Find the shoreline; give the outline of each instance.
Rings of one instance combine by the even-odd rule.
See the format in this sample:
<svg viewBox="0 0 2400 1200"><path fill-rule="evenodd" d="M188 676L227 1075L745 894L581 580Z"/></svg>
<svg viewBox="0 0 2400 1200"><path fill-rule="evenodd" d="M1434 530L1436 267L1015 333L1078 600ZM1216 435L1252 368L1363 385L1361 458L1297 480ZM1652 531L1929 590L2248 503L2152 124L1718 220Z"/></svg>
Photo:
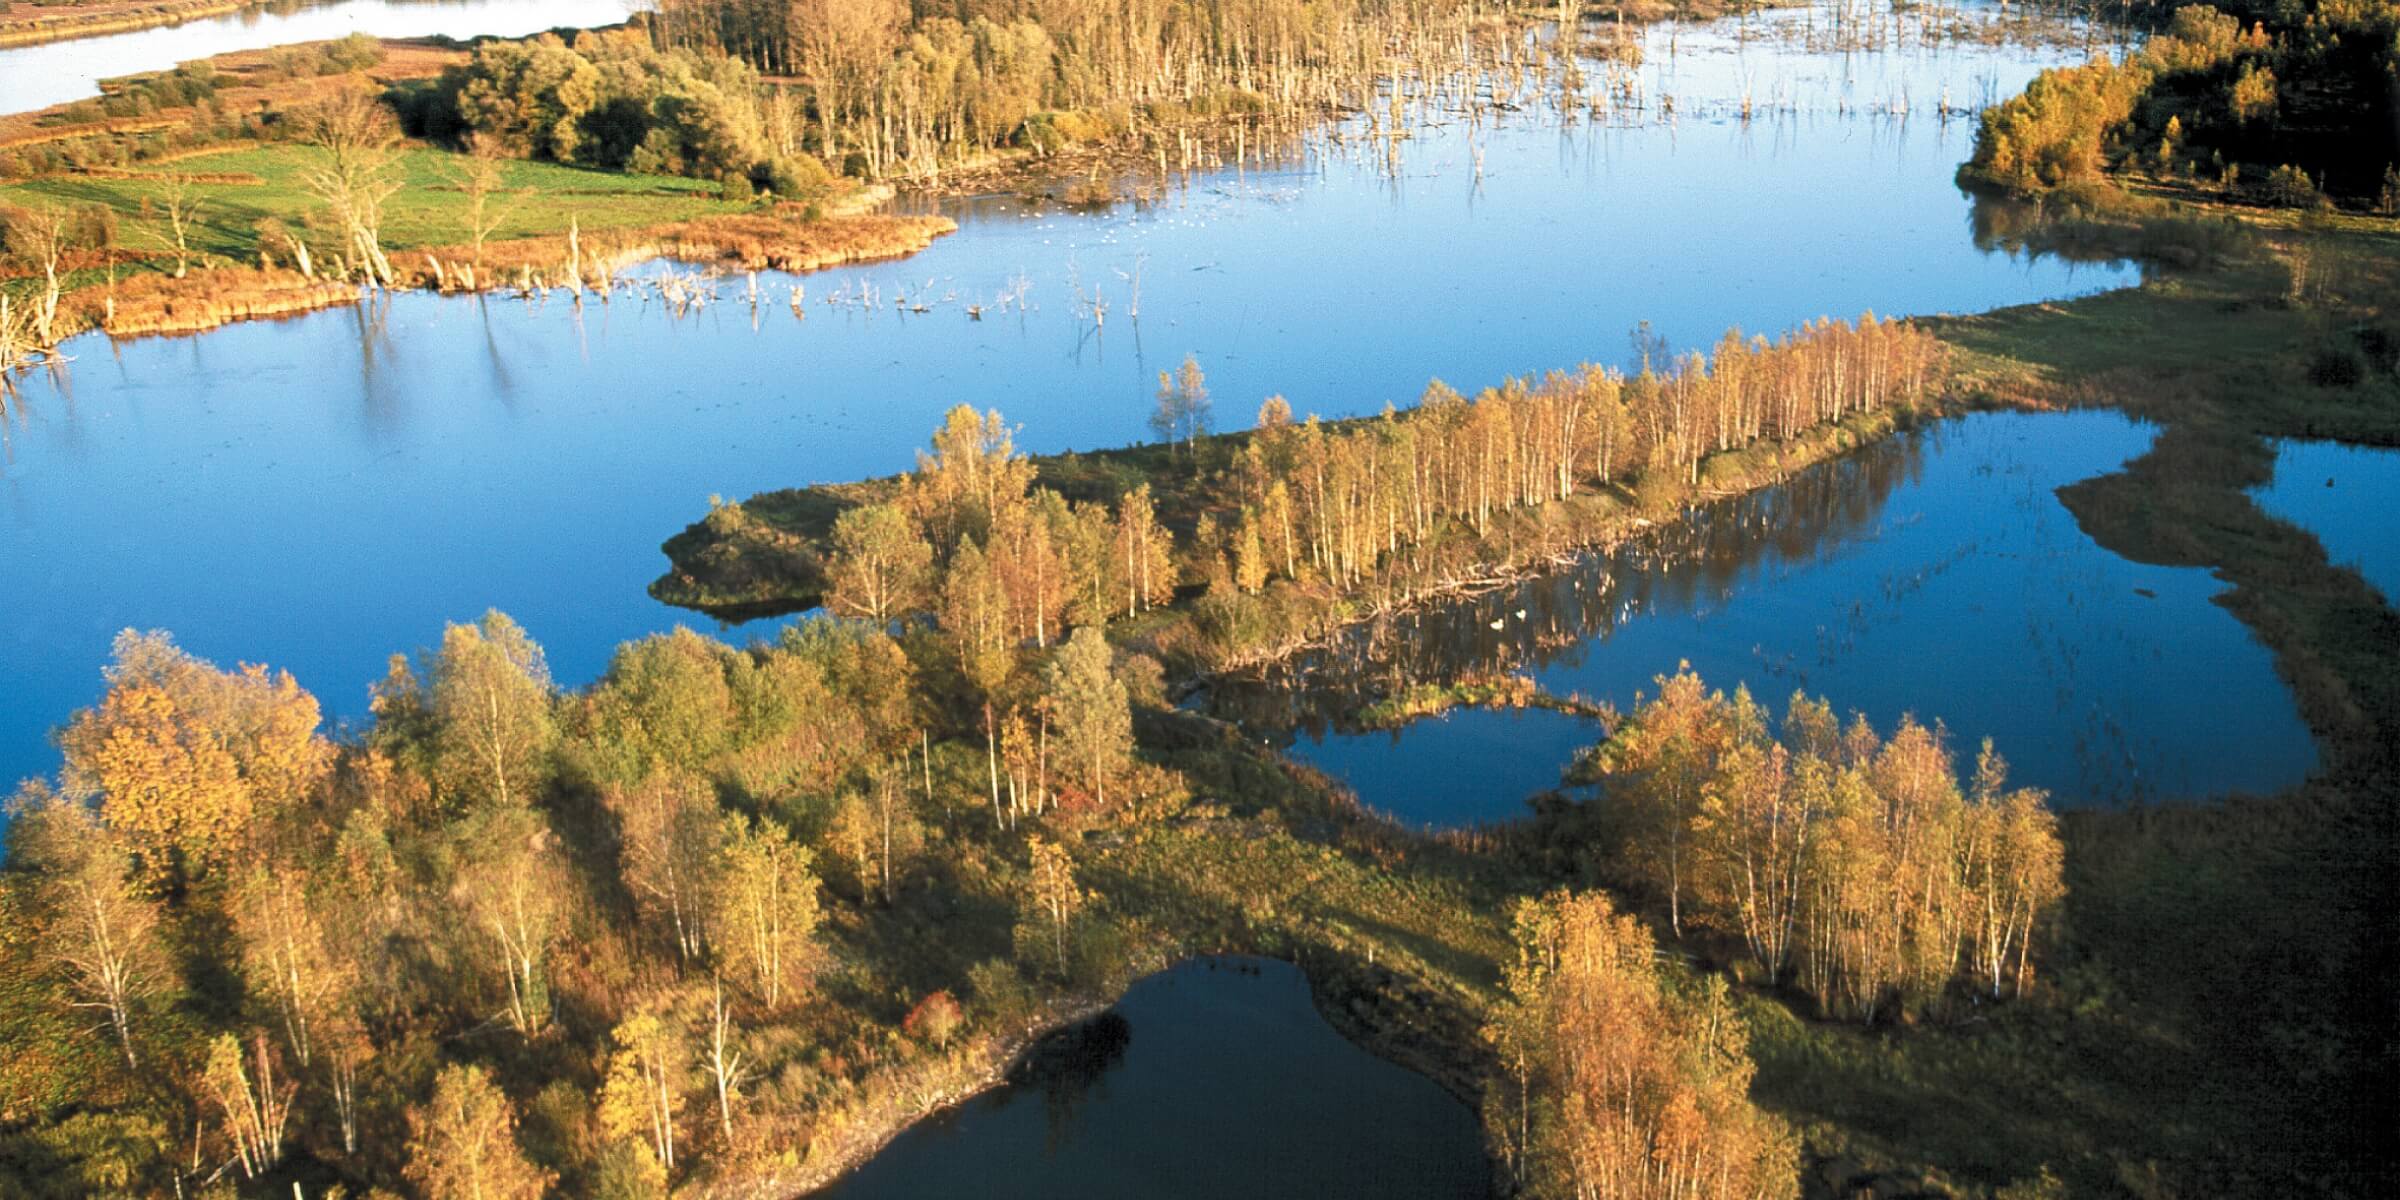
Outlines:
<svg viewBox="0 0 2400 1200"><path fill-rule="evenodd" d="M390 286L307 274L281 266L195 269L179 280L164 274L135 276L110 284L89 284L61 294L60 315L79 325L47 350L54 360L77 337L97 333L113 341L204 333L240 321L281 318L358 303L373 292L421 291L447 296L570 291L578 304L587 290L604 304L621 284L619 273L647 261L670 260L700 267L802 274L846 265L906 258L958 228L948 217L891 216L871 211L888 202L888 193L871 187L813 222L782 212L732 214L628 230L596 232L570 274L564 236L540 236L486 245L482 273L471 269L467 247L436 246L388 252L394 267Z"/></svg>
<svg viewBox="0 0 2400 1200"><path fill-rule="evenodd" d="M1338 961L1336 950L1311 943L1297 953L1272 953L1256 947L1183 951L1128 979L1125 987L1109 999L1064 997L1042 1015L990 1040L959 1073L893 1122L855 1129L820 1161L813 1151L793 1173L715 1181L701 1190L709 1196L765 1194L795 1200L824 1190L871 1161L910 1129L944 1112L958 1108L1010 1083L1010 1075L1042 1041L1114 1010L1134 984L1202 959L1251 959L1284 963L1299 971L1308 990L1311 1009L1338 1037L1372 1056L1429 1079L1475 1116L1481 1097L1481 1067L1468 1055L1442 1052L1449 1043L1405 1038L1406 1022L1381 1018L1393 995L1429 1010L1440 1003L1430 990L1387 968ZM1486 1149L1487 1166L1498 1167Z"/></svg>
<svg viewBox="0 0 2400 1200"><path fill-rule="evenodd" d="M68 10L70 15L54 19L43 15L21 20L0 20L0 49L17 48L112 35L177 25L271 6L272 0L157 0L152 3L115 7L104 13L86 15L75 9Z"/></svg>

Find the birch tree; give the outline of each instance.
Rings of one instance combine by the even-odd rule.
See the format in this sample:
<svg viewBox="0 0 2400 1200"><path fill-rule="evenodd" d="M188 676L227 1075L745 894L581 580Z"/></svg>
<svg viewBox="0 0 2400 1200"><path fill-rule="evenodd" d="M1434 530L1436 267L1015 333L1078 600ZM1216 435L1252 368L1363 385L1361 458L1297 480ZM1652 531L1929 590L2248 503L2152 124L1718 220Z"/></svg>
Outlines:
<svg viewBox="0 0 2400 1200"><path fill-rule="evenodd" d="M65 978L70 1005L99 1016L95 1029L114 1036L129 1071L140 1067L133 1033L139 1009L167 992L174 982L171 963L158 939L162 912L142 887L126 848L90 807L42 788L33 788L16 798L10 836L14 856L34 872L41 953Z"/></svg>

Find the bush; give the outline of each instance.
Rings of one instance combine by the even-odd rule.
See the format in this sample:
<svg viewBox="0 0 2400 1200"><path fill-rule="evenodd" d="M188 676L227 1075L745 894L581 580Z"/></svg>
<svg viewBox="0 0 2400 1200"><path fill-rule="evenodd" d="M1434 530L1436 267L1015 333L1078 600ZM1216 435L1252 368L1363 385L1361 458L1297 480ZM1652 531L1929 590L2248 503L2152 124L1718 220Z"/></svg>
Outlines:
<svg viewBox="0 0 2400 1200"><path fill-rule="evenodd" d="M820 193L830 182L831 174L819 159L804 152L797 152L791 156L762 162L753 172L754 181L783 199L804 199Z"/></svg>
<svg viewBox="0 0 2400 1200"><path fill-rule="evenodd" d="M748 174L740 171L728 171L720 178L720 197L725 200L735 202L747 202L756 198L756 190Z"/></svg>
<svg viewBox="0 0 2400 1200"><path fill-rule="evenodd" d="M969 985L977 1005L989 1021L1000 1026L1014 1025L1030 1015L1034 1002L1031 990L1014 964L994 957L968 969Z"/></svg>
<svg viewBox="0 0 2400 1200"><path fill-rule="evenodd" d="M103 250L115 247L118 239L118 215L113 208L103 204L94 203L80 206L74 210L69 220L68 235L72 244L88 249Z"/></svg>
<svg viewBox="0 0 2400 1200"><path fill-rule="evenodd" d="M2274 206L2303 209L2323 208L2327 201L2307 172L2292 164L2285 164L2274 169L2258 189L2257 198L2263 202Z"/></svg>

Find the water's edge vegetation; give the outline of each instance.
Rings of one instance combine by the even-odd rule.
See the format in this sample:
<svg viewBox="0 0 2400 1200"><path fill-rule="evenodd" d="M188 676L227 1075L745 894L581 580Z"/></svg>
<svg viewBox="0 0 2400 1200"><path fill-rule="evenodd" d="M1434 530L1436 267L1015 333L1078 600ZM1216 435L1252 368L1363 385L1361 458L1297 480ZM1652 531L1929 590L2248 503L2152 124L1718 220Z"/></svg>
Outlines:
<svg viewBox="0 0 2400 1200"><path fill-rule="evenodd" d="M775 492L719 506L669 542L660 598L731 616L824 604L833 612L741 649L685 631L628 642L590 688L555 687L537 644L498 612L392 661L367 723L333 737L291 676L200 662L157 633L121 637L102 700L59 732L65 769L16 793L0 910L0 1181L25 1194L783 1195L823 1186L928 1113L994 1084L1038 1034L1088 1017L1142 976L1194 955L1240 951L1298 962L1328 1022L1477 1107L1501 1191L1705 1196L2374 1194L2395 1177L2381 1106L2399 1080L2389 937L2400 743L2400 613L2252 495L2283 436L2400 447L2400 237L2387 219L2225 205L2097 169L2011 237L2161 264L2139 288L1971 316L1832 323L1619 371L1589 366L1345 422L1306 420L1271 398L1250 432L1215 434L1198 364L1160 378L1155 445L1029 459L998 414L956 409L909 476ZM2103 406L2156 424L2146 456L2058 493L2086 534L2127 559L2215 571L2223 605L2268 646L2320 748L2321 770L2284 794L2061 814L2006 780L2003 746L1972 755L1911 720L1882 730L1828 698L1723 696L1681 672L1607 726L1576 772L1608 800L1545 797L1523 822L1445 834L1402 827L1234 725L1170 706L1181 688L1278 659L1361 621L1553 565L1908 427L1979 408ZM542 269L696 246L791 270L849 246L930 240L941 222L815 215L837 244L780 241L791 214L698 216L671 235L529 243L517 287ZM744 47L763 66L818 70L820 142L884 162L938 161L972 134L878 129L888 97L821 92L850 65L780 37ZM1481 678L1383 697L1365 719L1392 722L1454 702L1580 704ZM343 271L399 283L410 268L352 226ZM685 38L740 14L670 5ZM2236 84L2261 64L2208 60Z"/></svg>

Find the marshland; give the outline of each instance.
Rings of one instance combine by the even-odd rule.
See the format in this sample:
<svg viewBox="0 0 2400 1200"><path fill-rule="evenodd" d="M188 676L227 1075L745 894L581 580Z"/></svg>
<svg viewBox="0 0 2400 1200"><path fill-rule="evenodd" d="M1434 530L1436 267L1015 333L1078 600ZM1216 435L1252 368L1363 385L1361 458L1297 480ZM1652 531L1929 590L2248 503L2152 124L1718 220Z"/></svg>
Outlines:
<svg viewBox="0 0 2400 1200"><path fill-rule="evenodd" d="M2391 1178L2388 909L2400 625L2390 604L2399 174L2382 128L2392 12L1921 5L958 8L675 0L635 12L444 4L389 25L354 0L224 29L161 27L162 62L100 37L1 52L0 303L0 764L16 789L0 879L0 1180L9 1194L838 1195L2376 1195Z"/></svg>

